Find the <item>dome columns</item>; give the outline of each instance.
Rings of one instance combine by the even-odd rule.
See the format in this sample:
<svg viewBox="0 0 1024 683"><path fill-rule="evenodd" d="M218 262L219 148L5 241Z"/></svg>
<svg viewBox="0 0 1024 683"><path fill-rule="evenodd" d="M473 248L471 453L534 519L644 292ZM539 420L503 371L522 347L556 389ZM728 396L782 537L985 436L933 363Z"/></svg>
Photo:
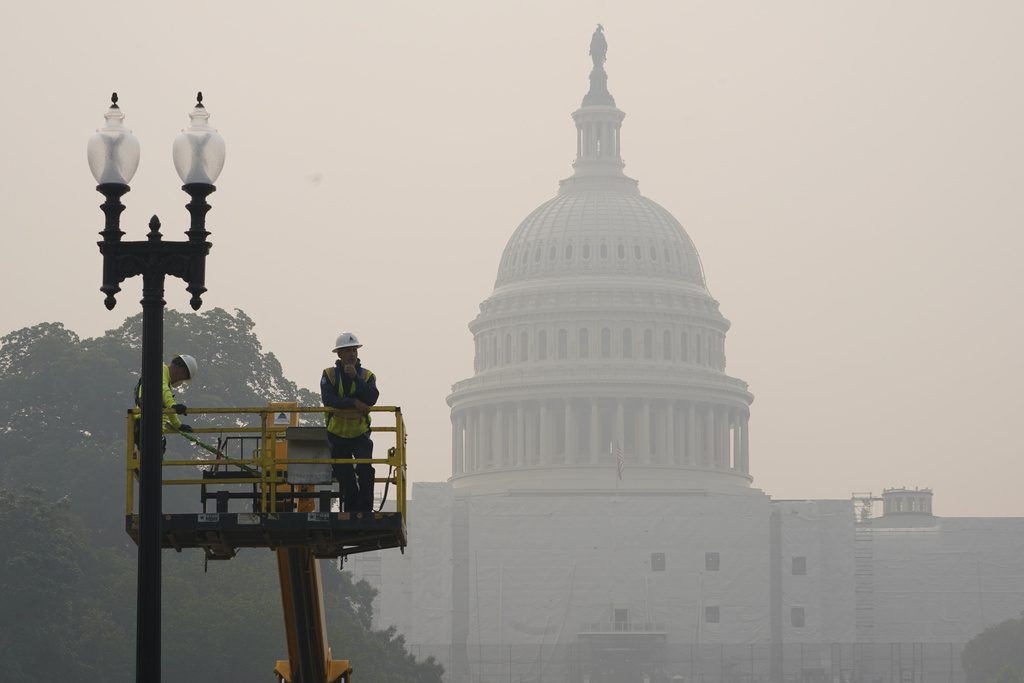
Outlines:
<svg viewBox="0 0 1024 683"><path fill-rule="evenodd" d="M640 328L630 321L607 321L550 316L538 314L534 317L484 326L474 330L474 370L478 374L510 366L537 368L539 364L552 364L562 361L588 361L625 360L633 363L639 360L646 364L685 364L704 367L719 371L725 371L725 334L730 323L720 316L681 320L665 319L665 311L655 311L650 314L654 320Z"/></svg>
<svg viewBox="0 0 1024 683"><path fill-rule="evenodd" d="M749 416L745 408L693 400L621 397L572 397L516 400L454 409L452 413L452 473L457 477L484 471L525 467L614 465L613 444L621 444L627 466L677 467L748 473Z"/></svg>
<svg viewBox="0 0 1024 683"><path fill-rule="evenodd" d="M452 416L452 472L453 476L458 476L464 473L465 451L465 441L466 419L465 414L461 413Z"/></svg>
<svg viewBox="0 0 1024 683"><path fill-rule="evenodd" d="M621 126L625 113L613 106L585 106L572 114L577 130L577 156L573 165L575 170L574 176L604 175L623 176L624 163L621 158Z"/></svg>

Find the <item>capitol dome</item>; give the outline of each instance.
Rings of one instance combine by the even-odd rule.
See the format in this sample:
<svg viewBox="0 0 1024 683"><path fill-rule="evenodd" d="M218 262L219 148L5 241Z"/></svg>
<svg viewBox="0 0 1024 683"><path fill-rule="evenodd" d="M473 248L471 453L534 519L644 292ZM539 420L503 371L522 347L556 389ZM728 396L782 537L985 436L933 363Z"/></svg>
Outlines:
<svg viewBox="0 0 1024 683"><path fill-rule="evenodd" d="M480 306L480 314L469 325L475 344L474 376L455 384L448 400L452 410L452 486L484 493L547 489L599 490L610 489L716 491L749 490L748 424L751 396L744 381L726 375L725 336L730 324L707 289L698 250L679 222L663 207L640 194L637 181L623 174L620 127L625 116L608 91L604 62L606 46L599 28L590 47L594 66L582 105L575 113L577 153L572 175L561 181L558 194L530 213L512 234L500 259L494 291Z"/></svg>

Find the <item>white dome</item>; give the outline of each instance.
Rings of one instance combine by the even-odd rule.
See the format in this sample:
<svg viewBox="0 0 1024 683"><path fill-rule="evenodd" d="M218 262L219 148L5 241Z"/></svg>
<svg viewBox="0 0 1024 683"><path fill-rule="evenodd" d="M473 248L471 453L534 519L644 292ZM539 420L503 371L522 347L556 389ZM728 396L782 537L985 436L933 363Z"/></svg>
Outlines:
<svg viewBox="0 0 1024 683"><path fill-rule="evenodd" d="M497 275L496 286L555 276L563 277L575 274L598 275L631 275L683 281L703 287L704 278L697 250L677 220L666 209L623 184L621 189L600 189L568 188L530 213L514 232L504 251Z"/></svg>

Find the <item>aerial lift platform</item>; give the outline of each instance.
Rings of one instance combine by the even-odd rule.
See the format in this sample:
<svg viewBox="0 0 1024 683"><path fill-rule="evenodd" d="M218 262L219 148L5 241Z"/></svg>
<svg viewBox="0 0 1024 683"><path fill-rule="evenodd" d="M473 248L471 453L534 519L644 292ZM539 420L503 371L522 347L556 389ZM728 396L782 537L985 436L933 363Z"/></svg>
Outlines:
<svg viewBox="0 0 1024 683"><path fill-rule="evenodd" d="M393 415L393 425L371 426L373 435L393 434L394 442L384 458L331 461L322 417L327 411L345 415L349 412L317 407L300 407L293 403L273 403L261 408L189 408L189 415L212 415L225 426L196 427L191 434L181 434L207 451L208 459L163 459L165 487L191 486L199 489L200 512L164 512L161 528L163 548L202 548L208 560L228 560L241 548L269 548L277 553L289 659L277 662L274 672L281 683L348 683L353 675L348 660L333 660L328 642L318 559L344 557L351 554L405 546L407 542L405 430L400 407L382 405L371 409L375 421ZM382 492L380 510L351 514L334 509L340 496L331 484L333 462L374 464L379 475L387 465L387 475L375 478L375 489ZM138 543L139 518L134 505L141 461L133 443L138 409L132 409L127 417L126 531ZM384 509L393 486L393 504ZM203 441L216 438L216 447Z"/></svg>

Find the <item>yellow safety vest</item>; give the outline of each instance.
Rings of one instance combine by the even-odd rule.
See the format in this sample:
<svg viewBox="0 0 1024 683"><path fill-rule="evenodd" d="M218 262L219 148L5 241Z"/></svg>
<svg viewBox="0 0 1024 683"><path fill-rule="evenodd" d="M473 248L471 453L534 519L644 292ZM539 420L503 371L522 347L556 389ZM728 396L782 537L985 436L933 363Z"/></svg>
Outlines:
<svg viewBox="0 0 1024 683"><path fill-rule="evenodd" d="M169 366L163 363L162 401L164 409L169 408L176 402L175 397L170 387ZM164 433L175 431L181 426L181 422L176 413L172 413L168 415L164 415L163 428ZM135 402L137 407L141 408L142 398L142 385L140 377L135 390ZM139 428L139 420L137 417L136 426L137 431Z"/></svg>
<svg viewBox="0 0 1024 683"><path fill-rule="evenodd" d="M326 419L327 430L331 433L344 438L352 438L360 436L368 432L370 428L370 416L344 417L329 412ZM344 383L338 380L336 376L336 368L332 366L325 369L325 373L330 383L334 386L337 393L342 396L353 396L356 389L356 383L353 379L349 384L349 390L347 394L344 393ZM373 377L373 373L367 369L363 369L362 381L367 382Z"/></svg>

